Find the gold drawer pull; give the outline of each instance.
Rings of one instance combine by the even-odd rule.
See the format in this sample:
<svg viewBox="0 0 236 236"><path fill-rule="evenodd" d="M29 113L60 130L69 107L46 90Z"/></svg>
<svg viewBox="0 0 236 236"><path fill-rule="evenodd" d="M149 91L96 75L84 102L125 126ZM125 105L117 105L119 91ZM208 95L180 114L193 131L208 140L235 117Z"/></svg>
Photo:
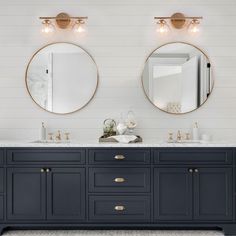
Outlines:
<svg viewBox="0 0 236 236"><path fill-rule="evenodd" d="M125 156L121 155L116 155L114 158L114 159L119 160L124 160L125 158Z"/></svg>
<svg viewBox="0 0 236 236"><path fill-rule="evenodd" d="M115 209L117 211L124 211L125 209L125 207L123 206L115 206L114 210Z"/></svg>
<svg viewBox="0 0 236 236"><path fill-rule="evenodd" d="M116 178L115 177L114 182L118 183L122 183L126 181L125 180L124 178Z"/></svg>

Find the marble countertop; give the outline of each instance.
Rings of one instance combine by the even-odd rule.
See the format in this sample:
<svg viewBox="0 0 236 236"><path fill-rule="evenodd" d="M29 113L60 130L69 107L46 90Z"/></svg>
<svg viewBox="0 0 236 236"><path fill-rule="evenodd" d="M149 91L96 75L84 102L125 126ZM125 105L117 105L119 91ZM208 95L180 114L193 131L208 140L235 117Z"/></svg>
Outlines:
<svg viewBox="0 0 236 236"><path fill-rule="evenodd" d="M169 143L162 141L155 140L145 141L141 143L126 144L120 143L98 143L100 142L94 140L80 141L72 141L68 143L38 143L34 141L26 140L0 140L0 147L50 147L63 147L67 148L74 147L236 147L236 141L213 141L209 142L191 143Z"/></svg>

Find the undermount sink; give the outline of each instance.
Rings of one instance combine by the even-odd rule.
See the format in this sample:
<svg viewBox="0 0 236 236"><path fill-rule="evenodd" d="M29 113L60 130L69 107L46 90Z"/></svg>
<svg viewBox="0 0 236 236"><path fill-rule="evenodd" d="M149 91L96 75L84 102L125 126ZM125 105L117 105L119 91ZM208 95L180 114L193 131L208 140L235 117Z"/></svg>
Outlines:
<svg viewBox="0 0 236 236"><path fill-rule="evenodd" d="M192 144L199 144L203 142L200 140L181 140L179 141L167 141L167 143L182 144L189 144L187 143Z"/></svg>
<svg viewBox="0 0 236 236"><path fill-rule="evenodd" d="M52 140L35 140L37 141L32 141L31 143L46 144L61 144L70 143L70 140L62 140L58 141Z"/></svg>

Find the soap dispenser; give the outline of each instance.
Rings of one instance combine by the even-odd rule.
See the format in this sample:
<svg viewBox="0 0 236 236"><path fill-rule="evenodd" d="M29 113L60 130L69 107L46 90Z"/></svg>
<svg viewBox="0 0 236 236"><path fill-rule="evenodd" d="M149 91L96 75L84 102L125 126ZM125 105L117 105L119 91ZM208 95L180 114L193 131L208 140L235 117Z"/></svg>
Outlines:
<svg viewBox="0 0 236 236"><path fill-rule="evenodd" d="M193 127L192 134L193 140L199 140L199 129L198 124L199 123L195 122Z"/></svg>
<svg viewBox="0 0 236 236"><path fill-rule="evenodd" d="M42 123L40 135L40 140L44 141L45 139L46 141L46 129L43 121Z"/></svg>

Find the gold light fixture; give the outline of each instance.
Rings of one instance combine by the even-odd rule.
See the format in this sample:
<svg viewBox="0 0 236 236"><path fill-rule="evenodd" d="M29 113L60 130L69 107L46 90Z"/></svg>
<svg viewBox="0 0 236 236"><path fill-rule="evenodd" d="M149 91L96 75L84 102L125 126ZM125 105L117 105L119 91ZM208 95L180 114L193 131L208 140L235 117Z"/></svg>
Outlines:
<svg viewBox="0 0 236 236"><path fill-rule="evenodd" d="M55 30L55 26L56 26L61 29L66 29L70 27L76 33L81 33L85 31L84 24L85 26L85 20L89 19L87 18L89 17L81 17L77 16L73 17L66 13L62 12L63 13L59 13L57 16L53 17L39 17L40 20L44 20L42 22L42 32L46 34L49 34L54 32Z"/></svg>
<svg viewBox="0 0 236 236"><path fill-rule="evenodd" d="M167 21L169 21L169 22L173 28L177 29L181 29L185 27L187 27L189 32L191 33L195 33L199 32L199 28L200 20L204 19L202 18L204 17L196 16L192 16L194 17L188 16L186 16L182 13L174 13L172 16L168 17L155 17L153 18L157 21L156 23L158 28L157 29L158 32L162 34L167 33L169 28L169 25Z"/></svg>

